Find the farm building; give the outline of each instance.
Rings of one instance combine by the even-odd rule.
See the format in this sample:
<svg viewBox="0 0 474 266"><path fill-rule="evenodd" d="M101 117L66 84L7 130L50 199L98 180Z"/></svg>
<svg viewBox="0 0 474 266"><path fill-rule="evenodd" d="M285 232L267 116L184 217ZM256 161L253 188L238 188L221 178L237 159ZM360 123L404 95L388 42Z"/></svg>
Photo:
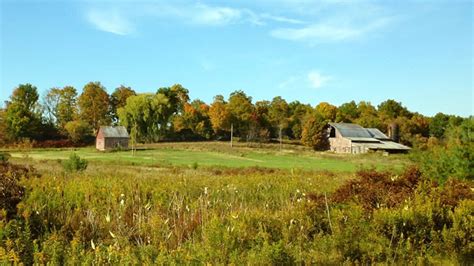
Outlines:
<svg viewBox="0 0 474 266"><path fill-rule="evenodd" d="M110 150L117 148L123 148L127 150L129 141L129 135L125 127L121 126L101 126L97 134L96 141L96 149L101 151Z"/></svg>
<svg viewBox="0 0 474 266"><path fill-rule="evenodd" d="M407 152L410 148L394 141L379 130L375 128L364 128L360 125L348 123L329 123L329 138L330 150L339 153L365 153L371 151L382 151L392 153L400 153Z"/></svg>

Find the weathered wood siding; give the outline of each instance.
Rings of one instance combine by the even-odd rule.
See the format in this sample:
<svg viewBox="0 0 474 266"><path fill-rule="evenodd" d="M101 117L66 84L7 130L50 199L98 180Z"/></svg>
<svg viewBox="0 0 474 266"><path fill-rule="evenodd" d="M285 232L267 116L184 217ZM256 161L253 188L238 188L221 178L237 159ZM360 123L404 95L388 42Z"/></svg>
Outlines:
<svg viewBox="0 0 474 266"><path fill-rule="evenodd" d="M329 138L330 146L331 151L333 151L337 153L351 153L351 144L352 146L351 140L341 137L341 136L337 131L336 133L336 137L332 138Z"/></svg>

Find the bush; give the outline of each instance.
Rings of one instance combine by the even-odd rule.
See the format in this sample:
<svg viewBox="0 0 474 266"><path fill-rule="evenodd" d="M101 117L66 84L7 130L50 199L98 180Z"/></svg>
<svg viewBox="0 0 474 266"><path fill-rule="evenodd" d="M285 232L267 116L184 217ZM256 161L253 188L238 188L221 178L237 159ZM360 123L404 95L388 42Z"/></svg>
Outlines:
<svg viewBox="0 0 474 266"><path fill-rule="evenodd" d="M68 134L69 139L75 143L78 143L86 141L89 136L92 135L92 131L88 123L80 120L75 120L77 121L72 121L68 122L65 126L65 128Z"/></svg>
<svg viewBox="0 0 474 266"><path fill-rule="evenodd" d="M0 209L4 209L7 213L7 217L12 217L16 212L16 206L22 199L24 195L25 189L20 183L21 178L28 178L37 175L34 169L16 165L11 164L5 161L4 163L0 163ZM2 156L6 156L3 153Z"/></svg>
<svg viewBox="0 0 474 266"><path fill-rule="evenodd" d="M82 171L86 169L88 164L87 160L83 159L80 158L77 154L73 153L74 154L71 154L68 160L63 161L62 166L63 164L63 169L67 172L75 172Z"/></svg>
<svg viewBox="0 0 474 266"><path fill-rule="evenodd" d="M9 162L8 161L11 156L9 153L4 152L0 152L0 164L5 163Z"/></svg>

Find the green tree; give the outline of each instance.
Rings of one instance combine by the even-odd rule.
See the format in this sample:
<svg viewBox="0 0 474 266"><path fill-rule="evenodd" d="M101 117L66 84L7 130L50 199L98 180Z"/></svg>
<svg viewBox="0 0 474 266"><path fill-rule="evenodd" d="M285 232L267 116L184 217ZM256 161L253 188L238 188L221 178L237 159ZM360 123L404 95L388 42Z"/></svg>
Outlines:
<svg viewBox="0 0 474 266"><path fill-rule="evenodd" d="M360 115L360 112L355 101L350 101L352 102L345 103L338 107L336 117L336 122L342 122L351 123L358 119Z"/></svg>
<svg viewBox="0 0 474 266"><path fill-rule="evenodd" d="M459 125L449 125L445 134L446 140L444 144L432 147L430 150L417 154L416 158L420 164L421 168L425 175L442 183L443 183L449 178L474 180L474 136L472 132L474 132L474 118L472 117L466 119Z"/></svg>
<svg viewBox="0 0 474 266"><path fill-rule="evenodd" d="M303 126L304 119L308 113L312 112L313 108L308 104L303 104L298 101L294 101L290 103L289 104L289 113L290 117L289 121L290 125L289 126L291 130L291 131L290 135L295 139L301 139L301 135Z"/></svg>
<svg viewBox="0 0 474 266"><path fill-rule="evenodd" d="M430 136L433 136L439 139L443 137L446 130L449 124L449 115L444 114L440 112L441 113L438 113L432 118L429 126Z"/></svg>
<svg viewBox="0 0 474 266"><path fill-rule="evenodd" d="M158 93L160 94L139 94L135 96L132 96L127 99L127 104L123 107L118 109L118 114L121 124L127 127L132 133L132 131L136 134L137 140L148 142L159 141L164 137L169 120L169 110L170 106L168 98L164 94Z"/></svg>
<svg viewBox="0 0 474 266"><path fill-rule="evenodd" d="M361 101L358 105L358 110L360 114L359 118L354 121L358 124L364 127L369 128L377 128L383 131L386 131L386 127L382 122L378 115L377 109L369 102Z"/></svg>
<svg viewBox="0 0 474 266"><path fill-rule="evenodd" d="M246 95L244 91L239 90L231 93L229 99L228 104L228 108L231 115L231 123L233 123L235 132L238 136L242 137L246 137L248 139L249 135L248 135L254 110L254 107L252 103L252 98Z"/></svg>
<svg viewBox="0 0 474 266"><path fill-rule="evenodd" d="M112 93L110 97L111 117L114 124L118 124L118 116L117 112L118 108L124 107L126 104L126 100L131 96L135 96L136 92L130 87L128 87L121 85L120 87L116 88L114 92Z"/></svg>
<svg viewBox="0 0 474 266"><path fill-rule="evenodd" d="M395 100L390 99L383 102L378 105L378 111L382 120L392 120L400 116L411 118L411 114L400 102L396 102Z"/></svg>
<svg viewBox="0 0 474 266"><path fill-rule="evenodd" d="M6 113L6 110L1 108L0 109L0 147L8 142L7 133Z"/></svg>
<svg viewBox="0 0 474 266"><path fill-rule="evenodd" d="M41 128L41 118L38 101L39 96L36 87L30 84L20 84L14 91L6 105L6 130L9 138L15 140L22 138L33 138L38 136Z"/></svg>
<svg viewBox="0 0 474 266"><path fill-rule="evenodd" d="M81 95L79 96L78 103L80 111L80 119L88 123L93 128L93 132L96 133L99 127L103 125L109 125L111 121L110 116L109 97L106 91L105 87L102 86L100 82L91 82L86 84Z"/></svg>
<svg viewBox="0 0 474 266"><path fill-rule="evenodd" d="M312 113L307 115L304 123L301 140L304 146L312 147L315 150L327 150L329 146L328 134L327 130L329 121L322 116L322 115L317 112Z"/></svg>
<svg viewBox="0 0 474 266"><path fill-rule="evenodd" d="M167 110L169 116L173 115L174 114L182 112L185 103L189 102L189 91L181 85L180 84L176 84L170 87L163 87L158 89L157 94L163 94L168 100L169 110Z"/></svg>
<svg viewBox="0 0 474 266"><path fill-rule="evenodd" d="M64 132L64 128L67 123L76 119L78 114L77 103L77 92L75 88L71 86L67 86L63 88L53 88L48 91L44 99L45 107L50 117L49 120L55 124L57 128Z"/></svg>
<svg viewBox="0 0 474 266"><path fill-rule="evenodd" d="M273 127L270 121L270 114L271 102L263 100L265 101L258 101L255 103L254 112L252 116L250 127L250 138L259 141L268 141L270 137L271 129L278 130L278 126ZM274 133L274 136L279 136L276 134Z"/></svg>
<svg viewBox="0 0 474 266"><path fill-rule="evenodd" d="M273 98L269 106L268 111L268 117L273 129L273 136L278 138L280 128L284 133L288 127L289 123L289 105L282 97L278 96Z"/></svg>

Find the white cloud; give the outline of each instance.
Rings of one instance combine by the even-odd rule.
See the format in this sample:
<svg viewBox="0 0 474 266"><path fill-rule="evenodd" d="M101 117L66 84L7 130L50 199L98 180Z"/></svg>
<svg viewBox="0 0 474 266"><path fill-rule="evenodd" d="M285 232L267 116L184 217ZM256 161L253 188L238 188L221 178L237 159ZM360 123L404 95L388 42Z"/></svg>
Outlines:
<svg viewBox="0 0 474 266"><path fill-rule="evenodd" d="M133 32L133 27L126 17L116 10L106 11L105 10L91 9L86 13L86 17L87 21L97 28L97 29L119 35L125 35L129 34Z"/></svg>
<svg viewBox="0 0 474 266"><path fill-rule="evenodd" d="M380 18L363 25L356 25L352 23L332 21L334 22L327 22L312 24L308 26L300 28L281 28L270 31L270 35L277 38L295 41L301 41L308 42L312 44L326 42L335 42L356 39L361 37L367 34L382 28L388 24L391 20L390 18Z"/></svg>
<svg viewBox="0 0 474 266"><path fill-rule="evenodd" d="M193 22L197 24L210 25L223 25L233 23L240 20L242 16L241 10L231 8L227 7L213 7L202 4L197 4L193 10L188 10L191 12L186 12L189 17Z"/></svg>
<svg viewBox="0 0 474 266"><path fill-rule="evenodd" d="M315 89L317 89L325 85L328 81L332 79L332 77L323 75L318 71L316 70L312 70L308 72L307 76L307 80L308 80L311 87Z"/></svg>
<svg viewBox="0 0 474 266"><path fill-rule="evenodd" d="M302 73L298 75L291 76L277 85L279 89L286 89L305 88L318 89L325 86L329 81L333 80L333 76L324 75L317 70L311 70L306 73Z"/></svg>
<svg viewBox="0 0 474 266"><path fill-rule="evenodd" d="M131 21L136 22L145 17L157 20L170 21L186 24L202 26L222 26L234 24L242 24L246 23L259 26L266 25L268 21L271 21L288 24L303 24L304 22L300 20L282 16L278 16L267 13L258 13L246 8L235 8L227 6L210 5L202 3L190 4L179 3L173 2L169 3L163 2L146 2L142 3L122 2L118 1L117 3L111 2L103 2L99 4L92 4L91 8L87 10L85 16L88 22L100 30L120 35L126 35L134 31L134 25Z"/></svg>

